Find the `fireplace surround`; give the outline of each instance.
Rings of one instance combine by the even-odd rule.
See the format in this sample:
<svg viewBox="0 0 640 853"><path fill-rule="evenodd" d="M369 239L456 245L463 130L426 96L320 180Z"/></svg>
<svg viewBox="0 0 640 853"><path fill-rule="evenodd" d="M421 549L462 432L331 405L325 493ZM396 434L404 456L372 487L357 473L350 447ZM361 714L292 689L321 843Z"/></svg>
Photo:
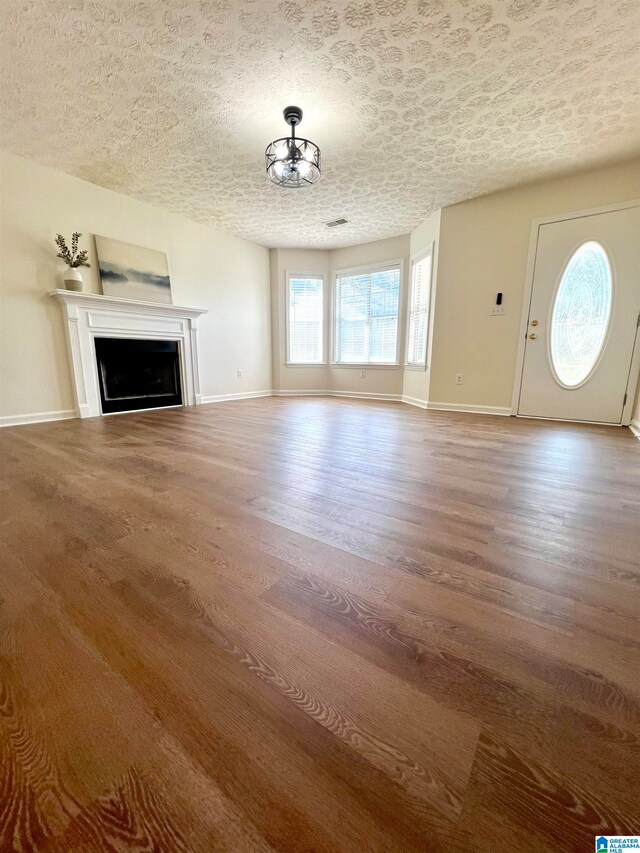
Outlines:
<svg viewBox="0 0 640 853"><path fill-rule="evenodd" d="M206 311L201 309L110 297L94 294L57 290L49 295L63 305L67 329L67 340L78 416L83 418L168 405L195 405L201 403L197 341L197 321ZM135 342L143 344L141 356L158 364L164 361L161 376L152 381L146 391L153 390L154 380L158 392L153 407L149 399L143 404L140 399L151 396L145 392L143 377L135 378L134 371L127 370L127 361L134 357ZM120 359L120 377L109 380L101 365L101 357L118 348L108 341L127 341ZM171 356L173 367L169 371L167 356Z"/></svg>

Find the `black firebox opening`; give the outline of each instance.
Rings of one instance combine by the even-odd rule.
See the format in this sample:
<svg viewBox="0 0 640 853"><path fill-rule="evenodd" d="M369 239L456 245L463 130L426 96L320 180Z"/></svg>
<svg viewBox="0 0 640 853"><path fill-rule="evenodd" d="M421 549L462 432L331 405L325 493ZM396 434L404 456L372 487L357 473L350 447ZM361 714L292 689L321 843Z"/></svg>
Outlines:
<svg viewBox="0 0 640 853"><path fill-rule="evenodd" d="M178 405L182 404L178 342L164 341L109 338L95 338L95 345L103 413L109 413Z"/></svg>

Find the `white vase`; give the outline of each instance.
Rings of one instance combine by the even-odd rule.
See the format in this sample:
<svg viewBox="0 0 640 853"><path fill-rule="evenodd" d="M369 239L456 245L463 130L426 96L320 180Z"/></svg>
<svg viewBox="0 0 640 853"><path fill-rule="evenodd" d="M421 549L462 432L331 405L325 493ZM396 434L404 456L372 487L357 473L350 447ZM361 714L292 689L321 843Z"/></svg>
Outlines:
<svg viewBox="0 0 640 853"><path fill-rule="evenodd" d="M64 273L64 282L66 290L81 292L83 291L83 280L79 269L77 268L67 267Z"/></svg>

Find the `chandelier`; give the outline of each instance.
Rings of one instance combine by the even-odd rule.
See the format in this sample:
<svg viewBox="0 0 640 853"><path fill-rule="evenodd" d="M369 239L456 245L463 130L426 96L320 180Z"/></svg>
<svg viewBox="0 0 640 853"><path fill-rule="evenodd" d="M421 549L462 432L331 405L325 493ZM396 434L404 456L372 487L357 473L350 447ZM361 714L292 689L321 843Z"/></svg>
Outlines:
<svg viewBox="0 0 640 853"><path fill-rule="evenodd" d="M285 121L291 126L291 136L274 140L267 147L265 153L265 161L267 176L276 185L289 188L297 188L313 184L318 181L321 175L320 150L317 145L307 139L297 138L295 134L296 126L301 123L303 112L299 107L289 106L284 109L283 113Z"/></svg>

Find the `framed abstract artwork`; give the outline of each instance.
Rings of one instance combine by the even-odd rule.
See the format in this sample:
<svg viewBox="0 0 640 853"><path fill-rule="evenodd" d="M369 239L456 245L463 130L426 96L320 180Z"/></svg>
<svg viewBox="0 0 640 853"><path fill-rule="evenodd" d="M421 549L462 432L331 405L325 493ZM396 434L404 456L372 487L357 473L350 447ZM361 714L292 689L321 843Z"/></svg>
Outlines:
<svg viewBox="0 0 640 853"><path fill-rule="evenodd" d="M103 295L145 301L171 304L172 300L170 280L167 257L163 252L96 235L96 244Z"/></svg>

